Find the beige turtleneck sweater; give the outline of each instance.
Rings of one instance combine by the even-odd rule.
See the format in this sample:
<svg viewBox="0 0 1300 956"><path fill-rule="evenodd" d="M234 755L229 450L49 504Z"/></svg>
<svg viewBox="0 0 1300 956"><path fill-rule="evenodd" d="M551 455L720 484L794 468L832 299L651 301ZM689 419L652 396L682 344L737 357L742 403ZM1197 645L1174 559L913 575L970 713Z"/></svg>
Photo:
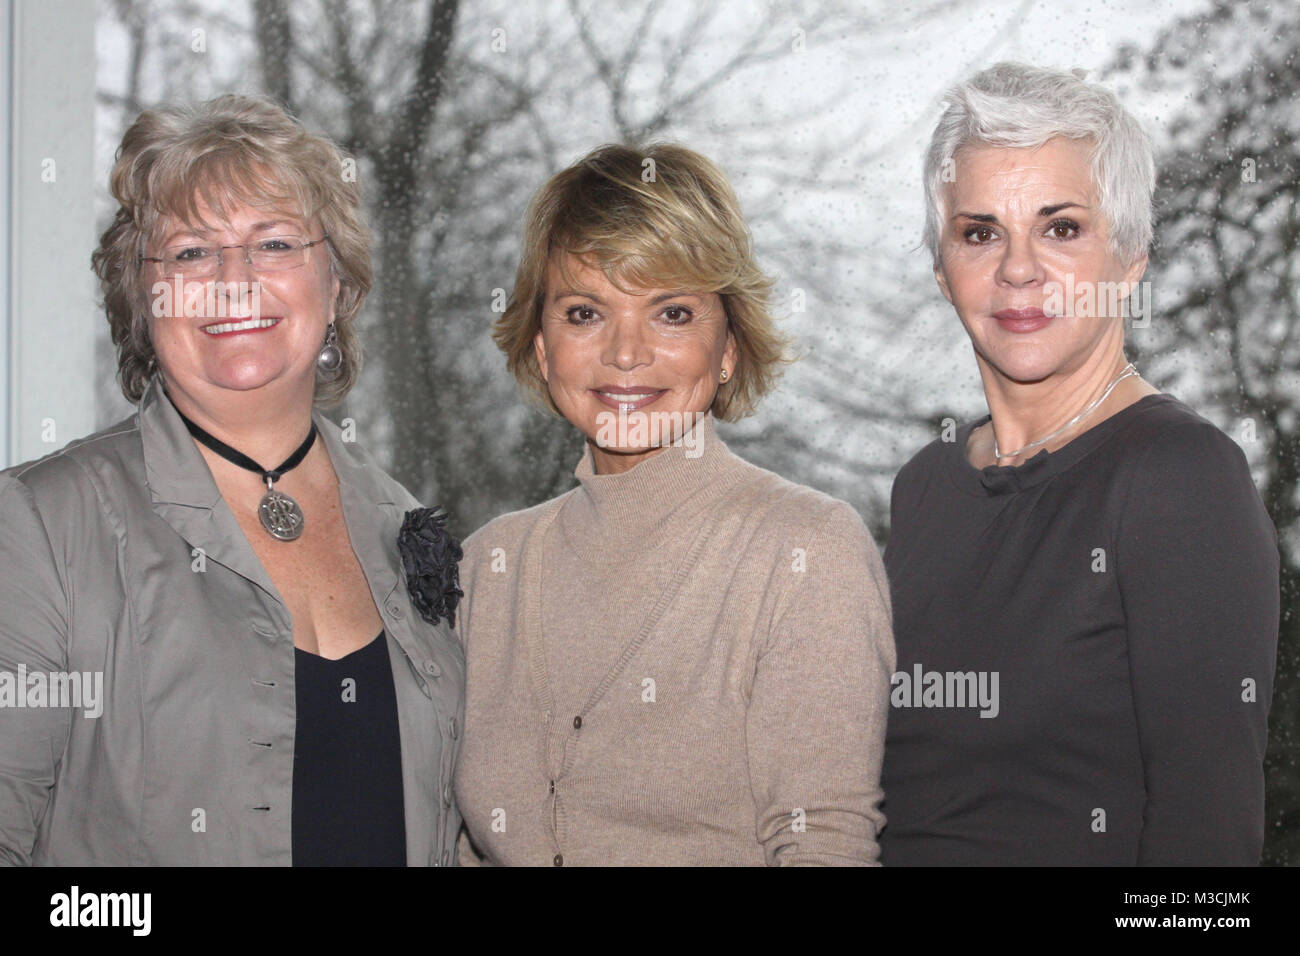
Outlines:
<svg viewBox="0 0 1300 956"><path fill-rule="evenodd" d="M876 546L852 506L747 463L728 451L707 417L694 429L699 448L672 445L621 475L596 475L589 448L575 470L580 486L538 506L496 518L465 541L458 632L467 653L467 703L454 791L465 821L459 861L517 865L716 865L873 864L878 856L880 769L894 651L886 579Z"/></svg>

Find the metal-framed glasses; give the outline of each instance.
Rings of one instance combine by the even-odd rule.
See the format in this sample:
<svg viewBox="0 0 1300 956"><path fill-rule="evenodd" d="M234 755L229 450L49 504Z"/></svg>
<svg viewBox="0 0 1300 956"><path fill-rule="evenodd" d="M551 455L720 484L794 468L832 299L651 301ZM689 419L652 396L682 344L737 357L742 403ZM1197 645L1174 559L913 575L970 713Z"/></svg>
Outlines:
<svg viewBox="0 0 1300 956"><path fill-rule="evenodd" d="M302 266L307 260L310 248L329 239L326 233L320 239L308 241L299 236L272 236L241 244L225 245L186 243L165 247L159 257L139 256L140 261L160 263L168 275L179 274L186 279L197 279L214 275L224 262L224 250L241 249L244 253L244 261L255 270L261 272L284 271Z"/></svg>

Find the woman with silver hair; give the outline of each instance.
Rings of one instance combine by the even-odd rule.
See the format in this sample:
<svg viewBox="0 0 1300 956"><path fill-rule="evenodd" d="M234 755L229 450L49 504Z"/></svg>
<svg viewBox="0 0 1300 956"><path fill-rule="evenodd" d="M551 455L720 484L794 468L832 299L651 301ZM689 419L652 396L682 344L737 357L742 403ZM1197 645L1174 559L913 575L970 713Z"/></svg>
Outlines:
<svg viewBox="0 0 1300 956"><path fill-rule="evenodd" d="M1264 832L1262 769L1279 622L1277 538L1237 444L1190 408L1144 381L1124 352L1123 302L1145 269L1151 236L1152 152L1144 133L1111 93L1072 72L1001 63L953 89L926 158L927 240L937 281L971 339L990 414L928 445L901 470L893 487L891 535L886 552L898 653L882 781L886 799L881 861L888 864L1257 864Z"/></svg>
<svg viewBox="0 0 1300 956"><path fill-rule="evenodd" d="M453 862L460 821L449 786L463 711L463 656L453 635L455 546L441 534L440 517L425 510L318 408L341 401L355 380L361 354L353 326L371 283L369 243L356 182L341 175L342 153L266 99L228 95L197 106L144 111L125 133L110 180L119 207L94 256L125 395L140 407L130 418L0 477L0 863L63 865L445 865Z"/></svg>

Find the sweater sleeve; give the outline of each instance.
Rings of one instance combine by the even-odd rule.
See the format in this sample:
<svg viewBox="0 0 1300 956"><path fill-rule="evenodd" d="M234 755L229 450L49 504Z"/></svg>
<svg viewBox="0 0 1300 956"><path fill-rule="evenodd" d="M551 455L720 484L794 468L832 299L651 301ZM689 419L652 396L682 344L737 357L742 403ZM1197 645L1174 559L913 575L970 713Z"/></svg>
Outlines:
<svg viewBox="0 0 1300 956"><path fill-rule="evenodd" d="M482 536L477 531L467 537L462 544L462 556L459 566L459 583L464 594L458 605L454 632L466 656L467 667L469 654L468 635L470 618L473 612L474 581L480 556L478 546ZM482 857L477 853L469 836L468 827L463 822L456 841L456 866L477 867L484 865Z"/></svg>
<svg viewBox="0 0 1300 956"><path fill-rule="evenodd" d="M790 582L775 610L773 628L758 652L746 722L748 758L756 811L757 834L769 865L864 865L878 862L877 834L882 826L880 775L890 679L895 660L888 591L878 551L856 510L838 500L829 514L801 542L799 533L780 543L775 582L788 573Z"/></svg>
<svg viewBox="0 0 1300 956"><path fill-rule="evenodd" d="M1139 462L1117 529L1116 566L1127 625L1130 676L1144 772L1146 795L1138 862L1143 865L1257 865L1265 832L1263 763L1279 626L1279 558L1276 533L1254 486L1242 450L1214 426L1204 423L1173 426L1156 435Z"/></svg>
<svg viewBox="0 0 1300 956"><path fill-rule="evenodd" d="M0 588L0 679L9 685L0 689L0 865L30 865L38 828L47 808L71 727L72 711L68 708L14 706L17 696L26 696L25 674L67 671L68 602L42 518L28 488L13 477L0 475Z"/></svg>

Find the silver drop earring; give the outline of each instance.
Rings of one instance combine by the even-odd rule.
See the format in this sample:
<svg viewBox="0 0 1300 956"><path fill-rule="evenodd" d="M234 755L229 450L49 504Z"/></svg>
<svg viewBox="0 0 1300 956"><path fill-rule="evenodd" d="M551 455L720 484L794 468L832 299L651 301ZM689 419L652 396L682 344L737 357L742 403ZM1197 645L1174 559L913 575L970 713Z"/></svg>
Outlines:
<svg viewBox="0 0 1300 956"><path fill-rule="evenodd" d="M322 372L331 373L337 371L342 364L343 356L337 345L337 334L335 325L332 321L327 327L325 341L318 358L318 366Z"/></svg>

